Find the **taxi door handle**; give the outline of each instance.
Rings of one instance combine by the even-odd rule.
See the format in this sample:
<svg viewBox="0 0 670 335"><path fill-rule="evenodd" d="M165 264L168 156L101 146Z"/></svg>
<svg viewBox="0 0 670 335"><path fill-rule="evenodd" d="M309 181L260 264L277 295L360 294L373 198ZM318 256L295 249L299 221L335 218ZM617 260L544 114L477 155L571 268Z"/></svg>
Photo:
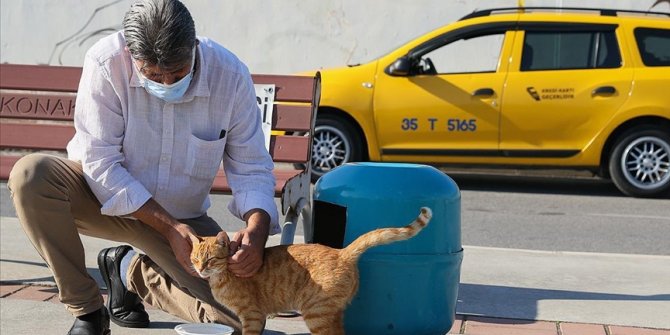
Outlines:
<svg viewBox="0 0 670 335"><path fill-rule="evenodd" d="M489 88L482 88L475 90L472 94L472 96L479 97L489 97L494 95L495 93L495 91L493 89Z"/></svg>
<svg viewBox="0 0 670 335"><path fill-rule="evenodd" d="M592 96L599 95L612 95L616 93L616 89L612 86L602 86L597 88L592 91Z"/></svg>

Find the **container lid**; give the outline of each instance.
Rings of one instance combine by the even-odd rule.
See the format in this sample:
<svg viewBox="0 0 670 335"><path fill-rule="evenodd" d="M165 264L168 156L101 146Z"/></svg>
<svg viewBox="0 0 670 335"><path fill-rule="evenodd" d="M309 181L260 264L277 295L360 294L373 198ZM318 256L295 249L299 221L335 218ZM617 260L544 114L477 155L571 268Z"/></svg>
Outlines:
<svg viewBox="0 0 670 335"><path fill-rule="evenodd" d="M230 335L234 333L234 329L228 326L219 324L209 323L192 323L188 324L182 324L178 325L174 328L177 333L181 335Z"/></svg>
<svg viewBox="0 0 670 335"><path fill-rule="evenodd" d="M375 199L379 201L390 199L415 198L438 199L449 201L460 200L460 192L457 185L448 175L432 166L419 164L399 163L355 162L342 165L321 177L315 185L314 192L315 199L338 204L342 204L346 202L356 202L362 199Z"/></svg>

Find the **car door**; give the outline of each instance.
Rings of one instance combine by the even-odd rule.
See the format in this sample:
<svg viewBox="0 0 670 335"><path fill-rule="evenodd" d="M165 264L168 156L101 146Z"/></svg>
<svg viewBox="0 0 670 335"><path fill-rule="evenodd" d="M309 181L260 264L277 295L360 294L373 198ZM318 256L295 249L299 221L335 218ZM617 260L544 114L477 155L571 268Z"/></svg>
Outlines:
<svg viewBox="0 0 670 335"><path fill-rule="evenodd" d="M519 23L522 31L515 41L514 61L511 65L504 94L500 126L500 148L506 157L533 157L558 158L575 156L586 147L628 97L634 72L630 67L624 67L617 37L616 25L600 24L535 23L529 24Z"/></svg>
<svg viewBox="0 0 670 335"><path fill-rule="evenodd" d="M489 26L484 26L479 29L470 27L465 32L451 32L422 44L409 53L406 58L412 62L411 72L406 75L395 75L391 73L379 73L373 100L375 123L382 160L441 162L453 161L454 157L477 155L488 152L495 152L498 148L500 104L505 80L507 63L500 60L511 50L514 31L507 31L513 26L512 22L507 26L498 26L493 29Z"/></svg>

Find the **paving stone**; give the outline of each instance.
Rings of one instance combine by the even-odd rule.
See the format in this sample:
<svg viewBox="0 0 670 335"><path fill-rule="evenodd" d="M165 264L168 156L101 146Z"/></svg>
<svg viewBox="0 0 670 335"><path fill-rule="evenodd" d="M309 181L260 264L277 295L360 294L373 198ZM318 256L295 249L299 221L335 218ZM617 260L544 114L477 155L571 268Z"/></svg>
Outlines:
<svg viewBox="0 0 670 335"><path fill-rule="evenodd" d="M609 326L610 335L670 335L670 330L653 329L645 328L628 327L616 326Z"/></svg>
<svg viewBox="0 0 670 335"><path fill-rule="evenodd" d="M0 297L4 298L5 297L25 287L25 285L0 285Z"/></svg>
<svg viewBox="0 0 670 335"><path fill-rule="evenodd" d="M478 317L467 317L466 321L465 332L466 335L558 335L557 323L542 321L505 319Z"/></svg>
<svg viewBox="0 0 670 335"><path fill-rule="evenodd" d="M607 335L605 329L603 325L592 324L572 323L567 323L563 322L559 324L562 335Z"/></svg>
<svg viewBox="0 0 670 335"><path fill-rule="evenodd" d="M39 286L26 286L25 288L18 291L8 296L7 298L12 299L23 299L28 300L47 301L53 297L58 293L57 289L55 287Z"/></svg>

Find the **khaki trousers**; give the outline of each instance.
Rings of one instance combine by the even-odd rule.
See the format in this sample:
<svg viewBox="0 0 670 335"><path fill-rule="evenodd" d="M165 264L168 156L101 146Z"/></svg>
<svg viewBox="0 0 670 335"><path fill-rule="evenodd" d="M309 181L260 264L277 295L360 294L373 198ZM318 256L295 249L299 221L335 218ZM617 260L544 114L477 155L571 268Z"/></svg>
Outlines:
<svg viewBox="0 0 670 335"><path fill-rule="evenodd" d="M127 274L129 290L139 295L144 302L190 322L214 322L230 325L239 330L241 325L237 317L229 310L215 301L205 280L191 276L178 264L169 244L158 232L137 220L102 215L100 211L101 205L93 194L84 178L81 164L59 157L41 154L32 154L24 157L15 164L11 172L8 184L16 211L24 230L35 248L51 270L59 290L59 299L75 317L95 311L104 305L97 282L87 273L84 257L84 250L79 234L126 243L145 252L133 258ZM199 218L181 221L191 226L200 236L214 235L222 230L214 220L205 215Z"/></svg>

